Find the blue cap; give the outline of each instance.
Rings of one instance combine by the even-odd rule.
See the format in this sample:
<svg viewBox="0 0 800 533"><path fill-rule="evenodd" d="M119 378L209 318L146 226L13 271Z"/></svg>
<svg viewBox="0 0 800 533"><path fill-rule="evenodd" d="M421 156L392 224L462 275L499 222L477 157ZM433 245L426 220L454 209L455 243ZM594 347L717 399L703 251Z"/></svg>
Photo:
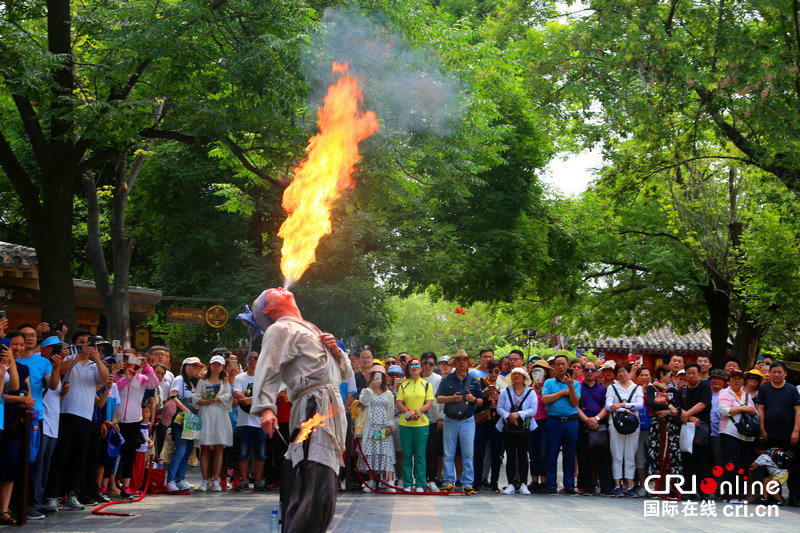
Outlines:
<svg viewBox="0 0 800 533"><path fill-rule="evenodd" d="M61 343L60 337L56 336L50 336L43 341L41 345L42 348Z"/></svg>
<svg viewBox="0 0 800 533"><path fill-rule="evenodd" d="M397 365L393 365L388 368L387 372L390 373L403 373L403 370L401 366Z"/></svg>
<svg viewBox="0 0 800 533"><path fill-rule="evenodd" d="M339 348L343 351L347 351L346 346L344 342L340 340L337 340L336 343Z"/></svg>

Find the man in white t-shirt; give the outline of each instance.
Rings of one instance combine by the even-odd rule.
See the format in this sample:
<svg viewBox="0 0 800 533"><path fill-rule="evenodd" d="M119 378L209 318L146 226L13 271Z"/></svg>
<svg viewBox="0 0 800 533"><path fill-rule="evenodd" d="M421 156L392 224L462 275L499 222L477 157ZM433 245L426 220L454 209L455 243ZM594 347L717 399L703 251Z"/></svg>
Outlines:
<svg viewBox="0 0 800 533"><path fill-rule="evenodd" d="M79 331L76 335L76 343L81 345L82 349L75 358L63 361L60 366L63 386L70 385L69 392L62 398L58 441L48 477L47 493L48 497L70 496L64 504L65 509L82 509L85 504L91 505L96 503L87 493L85 475L85 467L90 440L97 387L105 383L108 378L108 370L100 358L100 354L94 345L79 343Z"/></svg>
<svg viewBox="0 0 800 533"><path fill-rule="evenodd" d="M254 491L265 491L265 483L263 479L264 465L268 436L261 427L261 417L250 414L253 398L253 384L255 380L254 375L259 356L258 352L251 351L248 355L246 361L246 372L238 374L234 380L234 396L238 401L238 414L237 431L239 443L239 465L242 481L234 490L238 492L248 490L249 486L247 482L250 450L252 450L255 465L255 476Z"/></svg>

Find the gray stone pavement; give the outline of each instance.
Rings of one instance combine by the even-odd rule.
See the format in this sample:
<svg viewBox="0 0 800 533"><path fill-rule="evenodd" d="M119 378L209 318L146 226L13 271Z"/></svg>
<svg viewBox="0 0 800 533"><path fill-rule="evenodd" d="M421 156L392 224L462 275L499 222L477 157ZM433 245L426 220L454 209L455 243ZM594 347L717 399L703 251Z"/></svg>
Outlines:
<svg viewBox="0 0 800 533"><path fill-rule="evenodd" d="M519 532L539 531L582 532L709 531L777 531L781 532L800 531L800 508L779 508L777 517L723 517L726 508L732 513L738 506L727 507L719 502L714 505L718 516L685 516L680 504L675 507L678 516L645 517L645 505L662 505L661 500L599 497L533 495L529 496L482 493L473 496L381 495L352 493L340 493L335 514L330 530L336 532L436 532L457 533L482 531ZM132 517L110 517L94 516L88 511L63 511L44 520L31 522L23 530L55 532L123 531L131 533L221 531L269 531L269 512L277 507L278 492L272 491L264 493L196 493L187 496L153 495L138 503L111 506L106 510L132 513ZM192 468L189 481L198 485L199 468ZM700 508L692 506L685 511L691 513L692 508L699 514Z"/></svg>

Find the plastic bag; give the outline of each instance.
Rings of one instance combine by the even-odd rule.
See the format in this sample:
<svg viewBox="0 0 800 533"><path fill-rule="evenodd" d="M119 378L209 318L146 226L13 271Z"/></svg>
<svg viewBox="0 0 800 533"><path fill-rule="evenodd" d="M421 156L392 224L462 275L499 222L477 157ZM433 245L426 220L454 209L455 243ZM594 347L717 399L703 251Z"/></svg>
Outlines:
<svg viewBox="0 0 800 533"><path fill-rule="evenodd" d="M361 406L360 402L356 399L351 408L351 416L352 418L354 431L357 437L362 438L367 415L367 411L366 406Z"/></svg>
<svg viewBox="0 0 800 533"><path fill-rule="evenodd" d="M694 423L689 422L685 423L681 426L680 439L680 448L681 452L688 453L692 453L693 449L693 444L695 436L695 432L696 428Z"/></svg>

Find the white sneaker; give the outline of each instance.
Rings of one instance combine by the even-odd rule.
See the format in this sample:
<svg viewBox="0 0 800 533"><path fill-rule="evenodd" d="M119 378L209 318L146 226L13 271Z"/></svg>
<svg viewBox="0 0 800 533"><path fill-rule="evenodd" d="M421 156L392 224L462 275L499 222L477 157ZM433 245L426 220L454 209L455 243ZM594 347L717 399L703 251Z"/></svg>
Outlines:
<svg viewBox="0 0 800 533"><path fill-rule="evenodd" d="M420 493L424 493L425 491L423 487L417 487L415 491L415 492Z"/></svg>
<svg viewBox="0 0 800 533"><path fill-rule="evenodd" d="M503 494L509 495L514 494L516 490L513 484L509 484L503 492Z"/></svg>
<svg viewBox="0 0 800 533"><path fill-rule="evenodd" d="M395 485L398 489L402 489L404 488L404 484L402 480L397 480L397 482Z"/></svg>
<svg viewBox="0 0 800 533"><path fill-rule="evenodd" d="M374 491L369 488L375 489L376 482L374 481L366 481L365 483L365 487L362 489L364 493L370 493Z"/></svg>
<svg viewBox="0 0 800 533"><path fill-rule="evenodd" d="M189 491L193 489L194 487L190 484L185 481L186 480L182 480L178 482L177 483L177 489L181 491Z"/></svg>
<svg viewBox="0 0 800 533"><path fill-rule="evenodd" d="M432 492L440 492L440 490L436 483L434 481L430 481L427 486L431 493Z"/></svg>
<svg viewBox="0 0 800 533"><path fill-rule="evenodd" d="M398 491L395 488L391 487L385 489L385 492L390 493L395 493Z"/></svg>
<svg viewBox="0 0 800 533"><path fill-rule="evenodd" d="M217 492L221 492L222 488L219 480L214 480L210 488L211 491Z"/></svg>
<svg viewBox="0 0 800 533"><path fill-rule="evenodd" d="M204 492L208 491L208 482L207 480L203 480L201 484L197 489L199 491Z"/></svg>
<svg viewBox="0 0 800 533"><path fill-rule="evenodd" d="M520 487L519 492L520 494L525 495L529 495L531 494L528 488L525 484L522 484Z"/></svg>
<svg viewBox="0 0 800 533"><path fill-rule="evenodd" d="M166 491L171 492L177 492L181 490L178 486L174 481L171 481L167 483L165 487Z"/></svg>

